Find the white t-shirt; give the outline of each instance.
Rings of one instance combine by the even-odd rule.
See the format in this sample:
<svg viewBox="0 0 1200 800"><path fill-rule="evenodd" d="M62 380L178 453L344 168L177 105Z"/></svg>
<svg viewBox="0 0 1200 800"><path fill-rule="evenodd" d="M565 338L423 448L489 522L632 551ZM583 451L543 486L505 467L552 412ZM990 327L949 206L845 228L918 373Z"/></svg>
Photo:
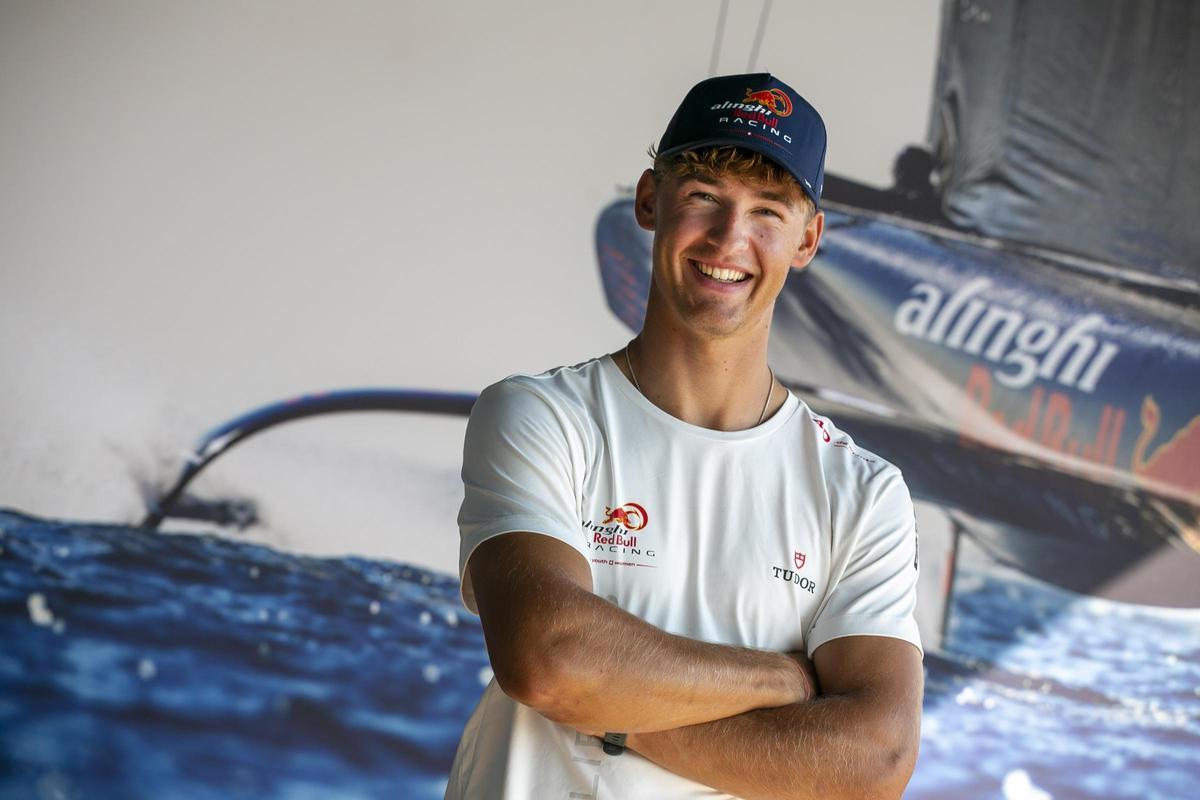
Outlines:
<svg viewBox="0 0 1200 800"><path fill-rule="evenodd" d="M915 620L916 540L913 506L898 469L855 445L849 437L790 393L780 410L755 428L727 433L686 424L647 401L607 356L533 376L515 375L483 390L467 426L463 470L465 497L459 516L463 602L476 612L474 596L465 567L475 547L494 536L517 531L547 534L572 546L591 564L594 592L667 632L709 642L780 651L805 649L810 656L824 642L852 634L900 638L921 647ZM566 800L729 797L663 769L629 750L617 757L604 754L598 740L551 721L504 695L493 679L467 725L452 768L446 797ZM617 678L612 693L629 691Z"/></svg>

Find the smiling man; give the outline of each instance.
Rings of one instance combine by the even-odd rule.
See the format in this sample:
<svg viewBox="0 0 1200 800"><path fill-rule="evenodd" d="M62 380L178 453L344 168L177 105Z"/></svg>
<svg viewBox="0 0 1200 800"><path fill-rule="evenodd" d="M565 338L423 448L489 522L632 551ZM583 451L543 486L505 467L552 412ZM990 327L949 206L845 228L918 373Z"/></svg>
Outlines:
<svg viewBox="0 0 1200 800"><path fill-rule="evenodd" d="M756 74L708 79L690 91L665 130L653 165L638 182L634 209L640 225L653 233L652 278L643 330L618 353L533 376L515 375L483 391L471 415L464 452L460 564L464 602L479 613L495 676L463 734L447 788L447 798L850 798L899 798L911 774L917 754L922 688L921 650L915 622L916 542L912 504L898 469L860 447L779 383L766 362L773 306L790 272L806 268L818 249L825 220L819 208L825 153L825 125L810 104L772 75Z"/></svg>

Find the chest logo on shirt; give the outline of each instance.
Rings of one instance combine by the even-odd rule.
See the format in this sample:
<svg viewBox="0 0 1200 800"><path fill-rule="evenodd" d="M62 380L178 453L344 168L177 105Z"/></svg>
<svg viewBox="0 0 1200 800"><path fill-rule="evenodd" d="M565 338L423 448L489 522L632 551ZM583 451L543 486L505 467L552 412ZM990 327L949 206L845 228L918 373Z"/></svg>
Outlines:
<svg viewBox="0 0 1200 800"><path fill-rule="evenodd" d="M796 585L801 589L814 594L817 587L816 582L806 576L800 576L799 571L803 569L807 560L806 554L799 551L793 551L793 558L794 570L779 566L771 567L773 577Z"/></svg>
<svg viewBox="0 0 1200 800"><path fill-rule="evenodd" d="M811 594L815 594L817 584L809 578L800 576L798 572L783 567L775 566L771 568L775 578L794 584L807 591Z"/></svg>
<svg viewBox="0 0 1200 800"><path fill-rule="evenodd" d="M604 506L604 513L598 522L584 519L581 524L590 535L590 539L587 543L588 548L598 553L598 557L592 559L593 563L622 566L656 567L657 550L646 547L638 533L648 526L649 516L644 506L634 502L627 502L618 506ZM624 557L619 559L614 556Z"/></svg>
<svg viewBox="0 0 1200 800"><path fill-rule="evenodd" d="M622 525L627 531L641 531L648 523L648 516L646 511L640 504L629 502L617 507L605 507L605 516L600 525L609 525L615 523Z"/></svg>

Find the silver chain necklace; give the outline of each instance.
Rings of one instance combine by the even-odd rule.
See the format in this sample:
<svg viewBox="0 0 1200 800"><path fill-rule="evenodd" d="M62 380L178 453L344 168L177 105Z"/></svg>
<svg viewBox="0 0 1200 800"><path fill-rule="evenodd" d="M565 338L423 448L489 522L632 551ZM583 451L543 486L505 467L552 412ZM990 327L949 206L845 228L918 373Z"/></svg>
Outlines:
<svg viewBox="0 0 1200 800"><path fill-rule="evenodd" d="M773 371L768 364L768 368L770 379L769 390L759 417L756 426L762 423L766 411L773 395L775 381ZM640 388L630 357L631 344L626 346L625 353L625 359L633 382L639 393L645 394Z"/></svg>

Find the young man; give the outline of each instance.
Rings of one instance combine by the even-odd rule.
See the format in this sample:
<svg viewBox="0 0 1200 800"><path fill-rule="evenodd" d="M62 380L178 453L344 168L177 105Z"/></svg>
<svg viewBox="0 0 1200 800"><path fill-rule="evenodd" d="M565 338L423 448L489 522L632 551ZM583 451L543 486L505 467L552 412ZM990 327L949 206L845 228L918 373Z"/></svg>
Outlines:
<svg viewBox="0 0 1200 800"><path fill-rule="evenodd" d="M483 391L468 424L463 467L465 498L459 518L464 602L479 613L495 675L463 734L447 790L447 798L799 798L899 798L916 762L923 680L914 609L916 543L912 503L897 468L860 448L776 381L765 360L773 306L791 269L804 269L816 253L825 221L819 205L825 147L825 128L817 112L789 87L768 74L712 78L692 88L668 126L652 169L641 176L635 198L637 221L654 234L652 279L643 331L619 353L534 376L513 376Z"/></svg>

